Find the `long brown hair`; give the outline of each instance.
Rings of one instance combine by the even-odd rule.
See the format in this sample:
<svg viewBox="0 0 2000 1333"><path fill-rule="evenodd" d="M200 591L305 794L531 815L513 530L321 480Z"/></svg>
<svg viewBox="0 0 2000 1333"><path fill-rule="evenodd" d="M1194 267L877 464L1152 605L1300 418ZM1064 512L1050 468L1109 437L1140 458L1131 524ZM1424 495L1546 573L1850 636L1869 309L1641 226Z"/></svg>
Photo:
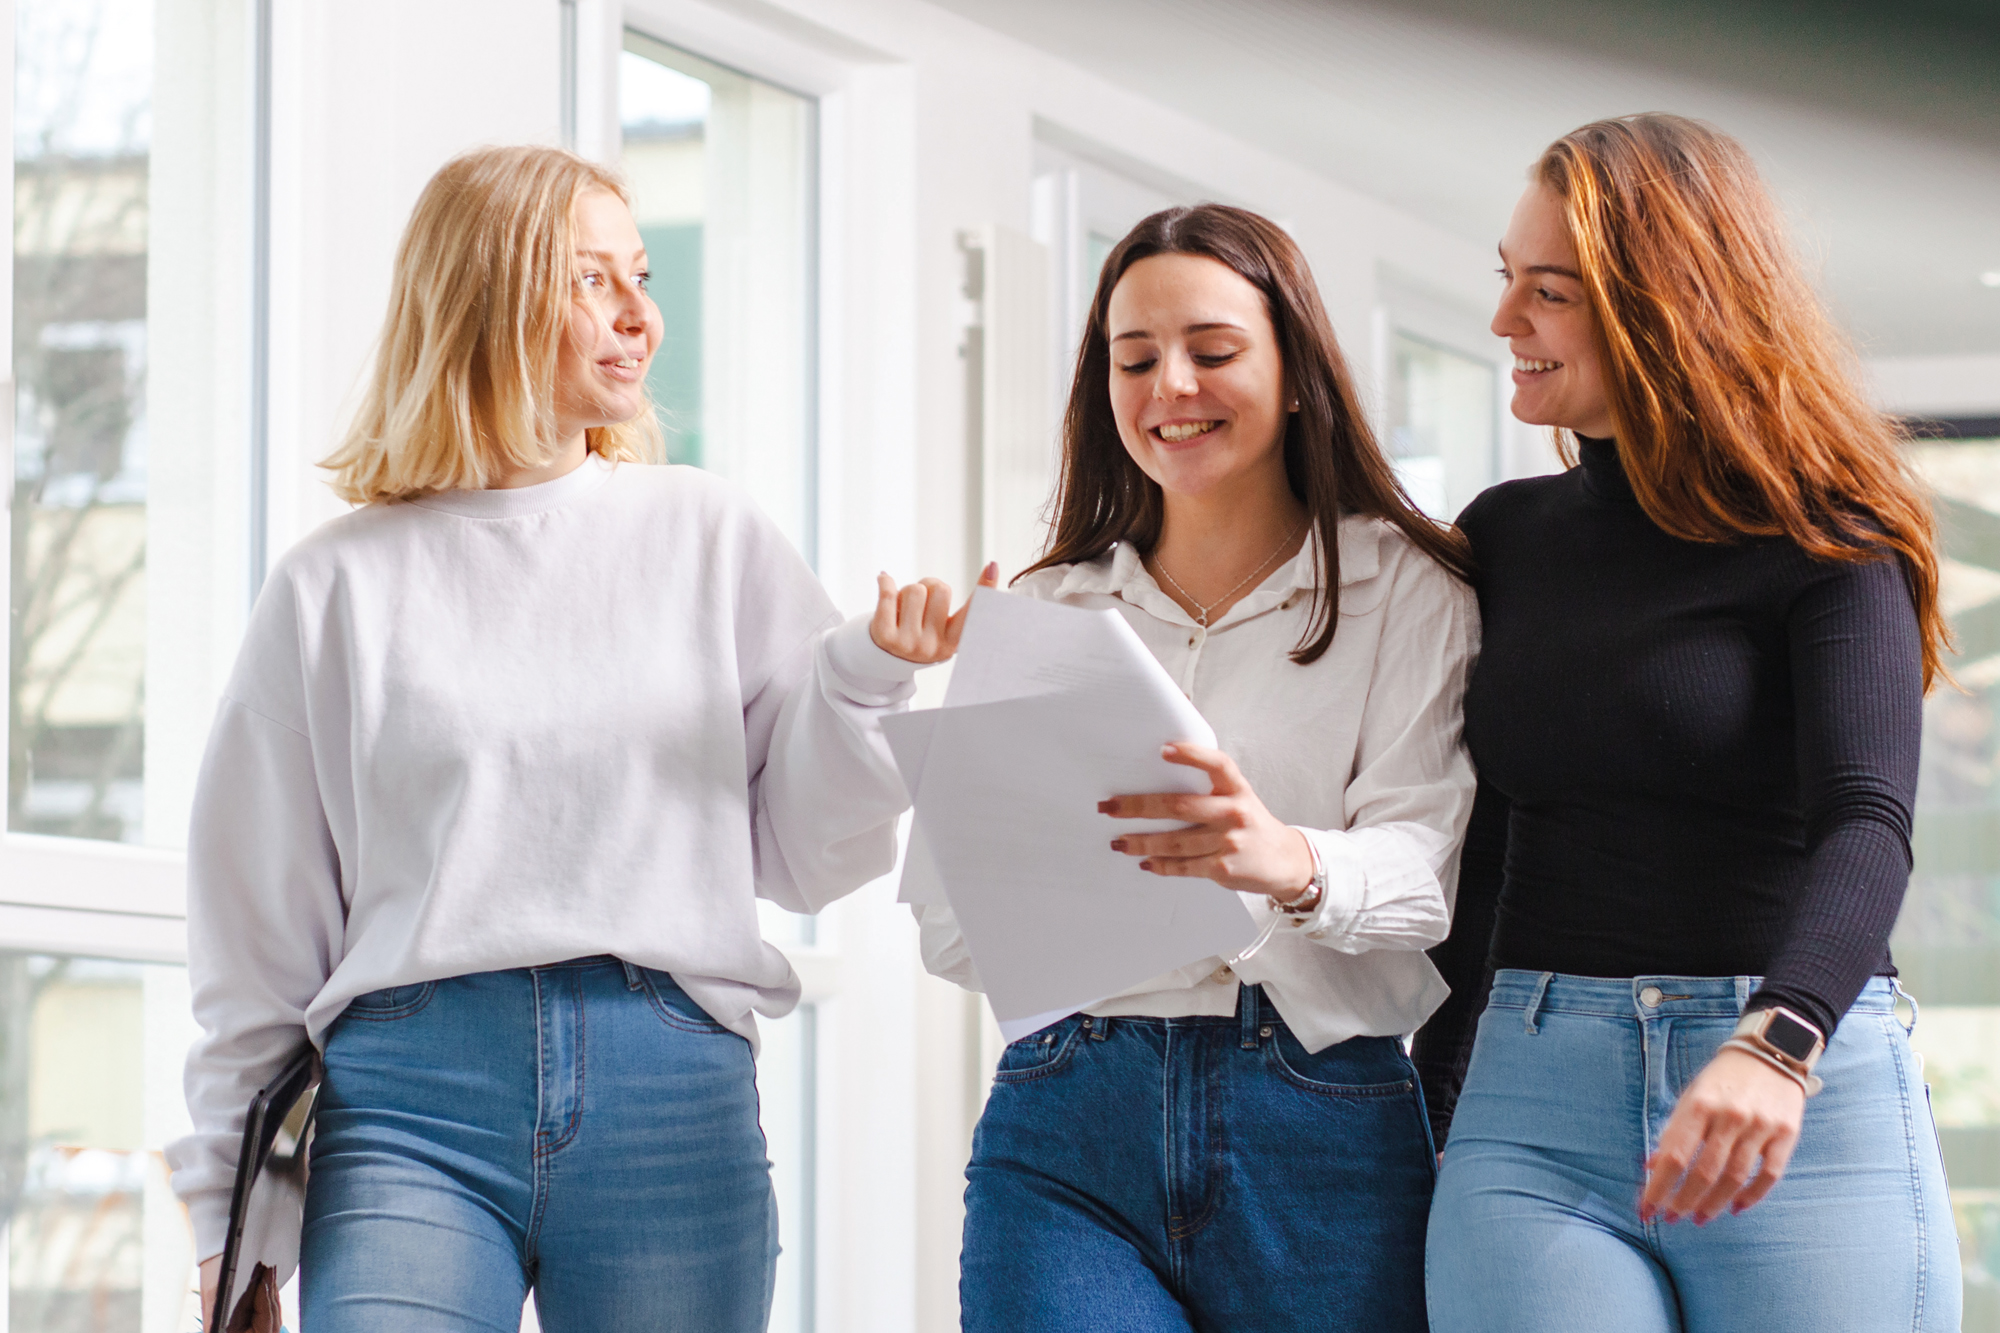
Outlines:
<svg viewBox="0 0 2000 1333"><path fill-rule="evenodd" d="M1408 498L1367 424L1307 263L1290 236L1272 222L1249 211L1216 203L1162 210L1144 219L1111 251L1103 266L1082 338L1063 424L1063 458L1049 540L1041 559L1026 572L1093 559L1121 540L1149 555L1159 540L1164 514L1162 491L1131 459L1118 434L1110 397L1109 300L1120 278L1135 262L1159 254L1201 255L1226 265L1262 293L1275 334L1287 385L1299 408L1288 414L1283 446L1288 485L1310 514L1321 578L1310 619L1291 659L1303 665L1319 659L1331 644L1338 622L1338 523L1343 514L1374 515L1402 531L1417 548L1463 579L1471 572L1468 550L1462 535L1425 517Z"/></svg>
<svg viewBox="0 0 2000 1333"><path fill-rule="evenodd" d="M1561 198L1593 310L1620 459L1645 512L1660 528L1683 539L1713 542L1782 534L1818 560L1849 562L1899 557L1920 619L1925 690L1939 678L1951 636L1939 604L1935 519L1903 460L1897 423L1869 405L1857 384L1852 351L1817 299L1791 251L1780 215L1748 154L1738 142L1710 126L1679 116L1651 113L1592 122L1555 141L1536 165L1533 178ZM1558 436L1567 463L1575 463L1574 442Z"/></svg>

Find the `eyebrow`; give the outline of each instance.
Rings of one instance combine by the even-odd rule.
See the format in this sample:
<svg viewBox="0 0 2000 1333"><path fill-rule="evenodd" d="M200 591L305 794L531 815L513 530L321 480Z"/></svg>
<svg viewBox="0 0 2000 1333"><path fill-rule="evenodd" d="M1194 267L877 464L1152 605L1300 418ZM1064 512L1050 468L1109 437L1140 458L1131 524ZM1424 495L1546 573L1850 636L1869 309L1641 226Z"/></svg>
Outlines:
<svg viewBox="0 0 2000 1333"><path fill-rule="evenodd" d="M1244 331L1242 327L1226 321L1219 321L1187 325L1183 330L1187 335L1216 330ZM1110 340L1115 343L1123 340L1149 338L1153 336L1148 330L1130 330L1116 335Z"/></svg>
<svg viewBox="0 0 2000 1333"><path fill-rule="evenodd" d="M608 261L614 261L618 256L612 252L579 248L575 252L578 256ZM644 247L632 253L632 257L635 261L645 259L647 253Z"/></svg>
<svg viewBox="0 0 2000 1333"><path fill-rule="evenodd" d="M1544 264L1528 266L1521 271L1527 274L1547 274L1563 277L1580 282L1581 278L1578 272L1565 266ZM1508 262L1503 248L1498 248L1499 256L1503 264Z"/></svg>

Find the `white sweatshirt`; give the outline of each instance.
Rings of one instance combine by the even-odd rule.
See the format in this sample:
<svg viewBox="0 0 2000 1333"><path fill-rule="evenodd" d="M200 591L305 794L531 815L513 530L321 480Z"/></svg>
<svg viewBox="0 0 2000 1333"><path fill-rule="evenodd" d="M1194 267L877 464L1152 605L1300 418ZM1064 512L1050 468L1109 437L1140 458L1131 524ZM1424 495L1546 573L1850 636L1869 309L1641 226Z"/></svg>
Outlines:
<svg viewBox="0 0 2000 1333"><path fill-rule="evenodd" d="M524 489L456 492L359 510L322 526L283 558L260 597L211 736L195 800L189 852L189 956L196 1017L205 1032L190 1053L185 1081L195 1132L168 1148L175 1189L191 1208L201 1257L220 1251L246 1104L304 1040L318 1042L351 998L384 987L606 953L668 973L718 1021L755 1040L754 1012L777 1018L796 1004L800 986L785 956L760 938L755 898L810 913L893 867L895 818L907 802L877 721L909 696L915 667L878 649L861 620L842 625L816 578L773 525L732 486L692 468L605 464L595 456L564 478ZM290 1271L296 1216L266 1221L246 1252Z"/></svg>
<svg viewBox="0 0 2000 1333"><path fill-rule="evenodd" d="M1095 1015L1225 1016L1236 1012L1239 982L1261 983L1297 1038L1311 1052L1358 1035L1401 1035L1415 1030L1449 992L1423 950L1445 938L1476 779L1462 742L1462 697L1479 642L1478 609L1472 592L1385 522L1348 515L1339 524L1339 626L1327 653L1308 666L1288 660L1310 620L1319 574L1313 542L1204 630L1158 586L1130 544L1119 544L1097 560L1039 571L1014 586L1021 594L1085 608L1118 610L1212 726L1268 810L1306 835L1327 875L1318 912L1281 919L1269 942L1232 968L1216 957L1155 977L1087 1011ZM926 964L933 973L976 990L981 984L949 907L917 907ZM1268 922L1270 902L1259 894L1250 903Z"/></svg>

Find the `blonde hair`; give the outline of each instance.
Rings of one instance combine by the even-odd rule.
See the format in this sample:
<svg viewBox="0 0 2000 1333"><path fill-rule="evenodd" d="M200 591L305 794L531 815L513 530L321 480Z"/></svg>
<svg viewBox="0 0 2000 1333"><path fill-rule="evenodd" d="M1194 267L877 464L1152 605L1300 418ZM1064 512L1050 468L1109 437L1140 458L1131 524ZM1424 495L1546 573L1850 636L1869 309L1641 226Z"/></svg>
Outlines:
<svg viewBox="0 0 2000 1333"><path fill-rule="evenodd" d="M577 198L592 190L607 190L630 204L624 184L611 170L563 150L521 146L476 149L451 160L432 177L418 201L397 250L390 304L363 399L339 445L321 465L333 472L332 488L352 504L387 502L444 490L486 488L507 471L544 465L556 449L556 375L574 293L573 218ZM633 420L586 431L588 450L610 460L645 461L658 455L662 434L649 404Z"/></svg>

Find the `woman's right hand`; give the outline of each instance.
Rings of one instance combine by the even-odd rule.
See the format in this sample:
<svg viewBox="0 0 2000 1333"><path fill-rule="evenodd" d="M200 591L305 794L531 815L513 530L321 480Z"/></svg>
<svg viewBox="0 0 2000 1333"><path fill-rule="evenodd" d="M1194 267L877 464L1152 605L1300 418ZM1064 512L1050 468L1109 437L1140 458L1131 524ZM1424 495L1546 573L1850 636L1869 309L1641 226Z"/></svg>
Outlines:
<svg viewBox="0 0 2000 1333"><path fill-rule="evenodd" d="M951 588L940 580L927 578L899 589L888 573L878 574L878 604L870 624L871 639L886 652L921 666L943 662L955 654L970 602L950 613ZM998 564L990 561L979 578L978 587L992 588L998 585Z"/></svg>
<svg viewBox="0 0 2000 1333"><path fill-rule="evenodd" d="M201 1328L208 1329L214 1308L222 1256L219 1252L199 1264L201 1295Z"/></svg>

